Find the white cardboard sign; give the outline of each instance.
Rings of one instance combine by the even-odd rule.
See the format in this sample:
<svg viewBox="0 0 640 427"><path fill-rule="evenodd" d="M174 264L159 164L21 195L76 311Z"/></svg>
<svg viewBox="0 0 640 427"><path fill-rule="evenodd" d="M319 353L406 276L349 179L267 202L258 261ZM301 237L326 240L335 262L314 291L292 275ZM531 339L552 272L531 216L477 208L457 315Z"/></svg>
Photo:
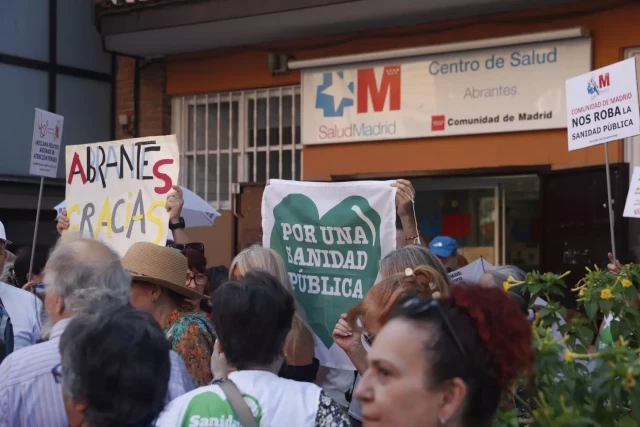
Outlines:
<svg viewBox="0 0 640 427"><path fill-rule="evenodd" d="M57 175L64 119L62 116L35 108L35 114L30 167L30 174L44 177L55 178Z"/></svg>
<svg viewBox="0 0 640 427"><path fill-rule="evenodd" d="M626 217L636 218L640 218L640 167L635 167L633 173L630 183L630 186L627 197L623 216Z"/></svg>
<svg viewBox="0 0 640 427"><path fill-rule="evenodd" d="M167 195L177 183L179 172L179 151L175 135L170 135L70 146L66 146L66 199L71 230L104 241L123 256L133 243L144 241L164 245L167 239L169 217L165 207Z"/></svg>
<svg viewBox="0 0 640 427"><path fill-rule="evenodd" d="M584 148L640 134L640 119L637 76L638 68L636 58L631 58L570 79L566 83L568 140L570 151Z"/></svg>

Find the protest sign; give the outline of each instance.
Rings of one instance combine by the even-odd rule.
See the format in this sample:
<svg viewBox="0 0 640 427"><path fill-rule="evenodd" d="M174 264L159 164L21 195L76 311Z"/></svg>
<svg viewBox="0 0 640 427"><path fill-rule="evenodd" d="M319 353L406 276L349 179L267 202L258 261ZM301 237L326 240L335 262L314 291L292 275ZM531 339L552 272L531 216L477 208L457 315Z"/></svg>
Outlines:
<svg viewBox="0 0 640 427"><path fill-rule="evenodd" d="M89 235L106 242L122 255L134 242L145 241L162 245L166 243L169 218L165 208L167 194L177 182L179 171L179 153L175 135L171 135L70 146L66 146L66 200L71 231L78 231L82 235Z"/></svg>
<svg viewBox="0 0 640 427"><path fill-rule="evenodd" d="M624 210L624 217L640 218L640 167L634 167L633 175L630 181L630 186L627 197Z"/></svg>
<svg viewBox="0 0 640 427"><path fill-rule="evenodd" d="M566 85L567 116L569 151L576 150L640 134L640 119L637 75L638 71L637 58L631 58L567 80Z"/></svg>
<svg viewBox="0 0 640 427"><path fill-rule="evenodd" d="M464 267L463 267L448 274L451 284L465 283L466 284L478 284L481 277L494 267L482 257Z"/></svg>
<svg viewBox="0 0 640 427"><path fill-rule="evenodd" d="M31 156L30 169L30 174L44 177L55 178L57 174L64 119L62 116L38 109L35 109L35 114Z"/></svg>
<svg viewBox="0 0 640 427"><path fill-rule="evenodd" d="M332 341L332 332L341 315L358 303L378 279L379 260L395 248L395 188L391 186L392 182L313 183L273 180L265 189L262 205L263 246L271 248L280 254L285 262L296 297L304 308L310 325L315 335L316 355L323 366L346 369L354 369L346 354Z"/></svg>

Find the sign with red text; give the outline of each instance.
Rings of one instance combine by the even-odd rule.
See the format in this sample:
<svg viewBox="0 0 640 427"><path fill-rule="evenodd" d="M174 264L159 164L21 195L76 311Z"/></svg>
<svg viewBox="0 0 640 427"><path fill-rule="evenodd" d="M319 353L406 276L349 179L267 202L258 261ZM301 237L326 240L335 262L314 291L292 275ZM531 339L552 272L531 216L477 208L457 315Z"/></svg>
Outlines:
<svg viewBox="0 0 640 427"><path fill-rule="evenodd" d="M326 144L361 141L418 138L562 128L566 127L565 82L571 77L591 70L591 38L574 39L432 55L304 70L302 74L302 144Z"/></svg>
<svg viewBox="0 0 640 427"><path fill-rule="evenodd" d="M35 114L31 156L30 169L30 174L43 177L56 178L57 174L60 152L62 134L64 118L62 116L39 109L35 109Z"/></svg>
<svg viewBox="0 0 640 427"><path fill-rule="evenodd" d="M66 202L71 231L78 232L83 236L91 236L108 244L123 256L133 243L144 241L164 245L167 239L169 217L165 209L166 197L179 177L179 151L175 135L170 135L70 146L66 146Z"/></svg>
<svg viewBox="0 0 640 427"><path fill-rule="evenodd" d="M568 141L570 151L584 148L640 134L640 115L638 98L637 65L635 57L614 64L570 79L566 81L567 111Z"/></svg>

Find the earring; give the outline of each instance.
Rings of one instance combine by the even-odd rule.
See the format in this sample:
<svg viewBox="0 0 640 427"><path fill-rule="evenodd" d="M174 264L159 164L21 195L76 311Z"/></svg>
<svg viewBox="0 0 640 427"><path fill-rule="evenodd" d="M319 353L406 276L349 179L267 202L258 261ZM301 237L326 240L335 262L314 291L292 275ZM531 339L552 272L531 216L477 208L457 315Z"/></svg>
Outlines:
<svg viewBox="0 0 640 427"><path fill-rule="evenodd" d="M152 297L152 303L155 303L156 302L156 298L154 297Z"/></svg>
<svg viewBox="0 0 640 427"><path fill-rule="evenodd" d="M448 420L445 418L440 418L440 422L442 426L445 426Z"/></svg>

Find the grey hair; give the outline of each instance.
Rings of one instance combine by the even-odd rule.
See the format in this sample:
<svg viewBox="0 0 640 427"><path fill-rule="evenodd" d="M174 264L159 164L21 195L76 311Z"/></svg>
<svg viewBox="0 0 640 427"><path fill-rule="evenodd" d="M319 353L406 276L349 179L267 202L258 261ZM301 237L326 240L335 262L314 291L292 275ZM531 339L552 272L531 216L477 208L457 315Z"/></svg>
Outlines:
<svg viewBox="0 0 640 427"><path fill-rule="evenodd" d="M380 273L383 278L399 273L403 272L408 268L413 269L423 265L431 267L437 271L444 279L450 285L448 274L439 259L426 247L419 245L406 245L395 250L386 255L380 262Z"/></svg>
<svg viewBox="0 0 640 427"><path fill-rule="evenodd" d="M45 267L46 290L55 292L63 299L65 306L65 311L73 315L85 314L107 305L125 305L129 303L131 296L131 277L121 264L120 256L106 245L94 240L83 238L78 238L70 241L60 242L53 251Z"/></svg>
<svg viewBox="0 0 640 427"><path fill-rule="evenodd" d="M489 271L492 277L493 283L495 286L502 287L503 282L507 281L510 276L517 281L524 281L526 277L526 273L521 269L515 266L511 265L506 265L497 267Z"/></svg>
<svg viewBox="0 0 640 427"><path fill-rule="evenodd" d="M233 259L229 271L230 279L234 279L233 274L236 267L243 277L251 270L261 270L269 273L276 277L285 289L289 293L294 297L295 305L295 313L294 317L305 327L311 332L311 329L307 321L304 309L295 296L284 261L280 255L275 251L269 248L265 248L259 245L252 245L241 252Z"/></svg>

